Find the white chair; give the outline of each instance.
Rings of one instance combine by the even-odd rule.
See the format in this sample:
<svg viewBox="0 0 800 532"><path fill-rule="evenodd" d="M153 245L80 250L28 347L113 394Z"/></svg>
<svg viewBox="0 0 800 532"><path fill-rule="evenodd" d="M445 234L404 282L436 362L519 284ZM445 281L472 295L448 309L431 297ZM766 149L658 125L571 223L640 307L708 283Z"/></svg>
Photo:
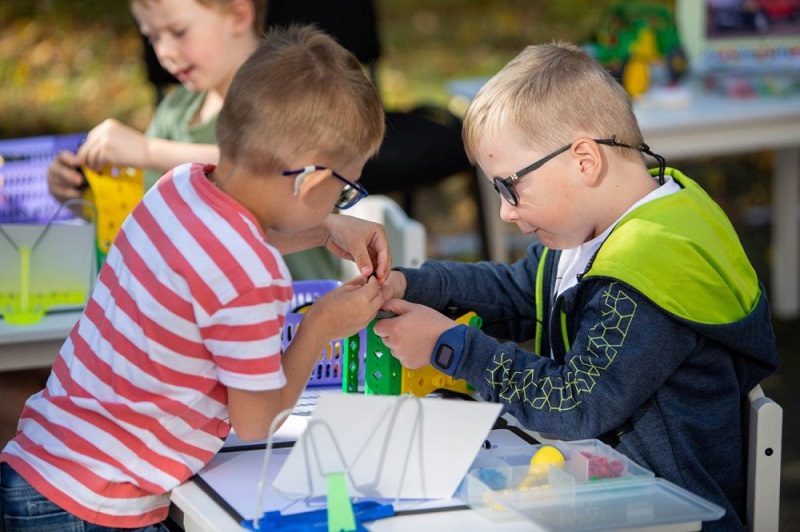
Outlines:
<svg viewBox="0 0 800 532"><path fill-rule="evenodd" d="M781 464L783 410L777 403L764 395L761 385L757 385L749 392L746 413L749 433L747 451L748 466L747 479L747 520L748 530L758 532L779 531Z"/></svg>
<svg viewBox="0 0 800 532"><path fill-rule="evenodd" d="M351 208L342 213L382 224L385 228L392 256L393 266L419 267L426 258L426 245L427 239L425 227L418 221L409 218L401 207L392 199L387 196L379 195L370 195ZM352 261L343 261L341 278L346 281L360 274Z"/></svg>

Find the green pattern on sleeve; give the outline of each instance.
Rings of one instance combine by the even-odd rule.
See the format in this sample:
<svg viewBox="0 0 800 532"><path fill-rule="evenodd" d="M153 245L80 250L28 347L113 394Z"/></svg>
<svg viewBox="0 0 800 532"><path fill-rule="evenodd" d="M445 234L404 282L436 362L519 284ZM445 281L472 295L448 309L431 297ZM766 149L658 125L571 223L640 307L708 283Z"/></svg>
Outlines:
<svg viewBox="0 0 800 532"><path fill-rule="evenodd" d="M487 372L486 383L498 390L501 401L511 404L521 402L534 409L549 412L570 410L580 405L582 394L591 394L603 372L609 369L615 360L618 351L624 343L637 308L636 303L623 291L621 283L612 283L602 296L601 320L590 329L587 348L583 355L568 357L568 369L564 377L545 376L537 375L537 369L512 370L512 357L503 352L497 354Z"/></svg>

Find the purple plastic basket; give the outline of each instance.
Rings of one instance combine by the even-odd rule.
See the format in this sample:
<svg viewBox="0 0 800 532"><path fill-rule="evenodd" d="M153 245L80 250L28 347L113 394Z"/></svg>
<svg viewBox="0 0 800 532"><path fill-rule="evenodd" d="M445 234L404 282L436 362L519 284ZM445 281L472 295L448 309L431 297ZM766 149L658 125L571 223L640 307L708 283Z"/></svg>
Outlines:
<svg viewBox="0 0 800 532"><path fill-rule="evenodd" d="M52 160L60 150L76 151L86 133L59 135L0 140L0 154L4 162L0 166L0 223L47 223L57 214L56 220L73 219L70 209L60 209L60 203L50 195L47 184L47 169Z"/></svg>
<svg viewBox="0 0 800 532"><path fill-rule="evenodd" d="M363 383L365 366L364 362L366 351L366 328L353 337L332 341L326 350L322 352L309 380L308 386L318 386L341 385L343 377L342 373L346 353L350 350L358 351L361 362L359 366L359 380ZM297 309L314 302L318 297L341 284L338 280L310 280L306 281L293 281L294 294L291 305L292 310ZM284 349L289 345L303 317L303 313L289 312L287 315L282 337Z"/></svg>

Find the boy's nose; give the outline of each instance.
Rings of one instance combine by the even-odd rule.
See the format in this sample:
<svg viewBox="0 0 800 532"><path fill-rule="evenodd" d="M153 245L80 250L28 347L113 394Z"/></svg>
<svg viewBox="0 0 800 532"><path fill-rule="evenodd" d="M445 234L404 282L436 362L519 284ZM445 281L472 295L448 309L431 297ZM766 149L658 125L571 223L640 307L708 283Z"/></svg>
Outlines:
<svg viewBox="0 0 800 532"><path fill-rule="evenodd" d="M507 223L514 223L517 218L517 212L516 208L503 198L500 198L500 216L501 220Z"/></svg>
<svg viewBox="0 0 800 532"><path fill-rule="evenodd" d="M176 49L173 40L170 36L162 36L153 46L157 57L162 66L163 67L168 70L170 66L175 64L175 53Z"/></svg>

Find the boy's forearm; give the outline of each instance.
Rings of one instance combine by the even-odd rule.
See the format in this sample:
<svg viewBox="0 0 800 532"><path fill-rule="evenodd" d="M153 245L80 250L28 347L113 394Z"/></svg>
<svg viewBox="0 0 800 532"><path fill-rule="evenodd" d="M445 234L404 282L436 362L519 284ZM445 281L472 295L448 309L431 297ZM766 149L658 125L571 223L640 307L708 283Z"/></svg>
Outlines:
<svg viewBox="0 0 800 532"><path fill-rule="evenodd" d="M337 233L344 233L347 229L356 227L356 223L376 225L359 219L339 214L331 213L323 222L304 231L291 234L287 234L270 231L266 234L267 241L274 246L283 254L293 253L307 250L316 247L323 247Z"/></svg>
<svg viewBox="0 0 800 532"><path fill-rule="evenodd" d="M143 166L165 172L181 164L191 163L217 164L219 160L219 148L214 144L200 144L185 142L180 142L156 138L147 138L147 160Z"/></svg>
<svg viewBox="0 0 800 532"><path fill-rule="evenodd" d="M296 394L292 403L296 402L305 387L314 368L322 353L329 345L331 340L315 332L313 324L308 320L304 319L305 323L296 328L294 337L282 355L281 362L287 381L286 389L292 391L292 395Z"/></svg>
<svg viewBox="0 0 800 532"><path fill-rule="evenodd" d="M288 254L307 250L316 247L323 246L329 234L328 229L321 224L300 233L288 234L279 233L275 231L270 231L265 235L268 242L279 250L283 254Z"/></svg>
<svg viewBox="0 0 800 532"><path fill-rule="evenodd" d="M329 342L314 331L312 324L305 327L298 327L294 338L281 357L281 363L287 383L280 389L261 392L250 392L241 390L229 389L229 413L231 424L238 437L244 441L252 441L267 438L272 421L284 410L292 407L297 403L322 352L327 346Z"/></svg>

